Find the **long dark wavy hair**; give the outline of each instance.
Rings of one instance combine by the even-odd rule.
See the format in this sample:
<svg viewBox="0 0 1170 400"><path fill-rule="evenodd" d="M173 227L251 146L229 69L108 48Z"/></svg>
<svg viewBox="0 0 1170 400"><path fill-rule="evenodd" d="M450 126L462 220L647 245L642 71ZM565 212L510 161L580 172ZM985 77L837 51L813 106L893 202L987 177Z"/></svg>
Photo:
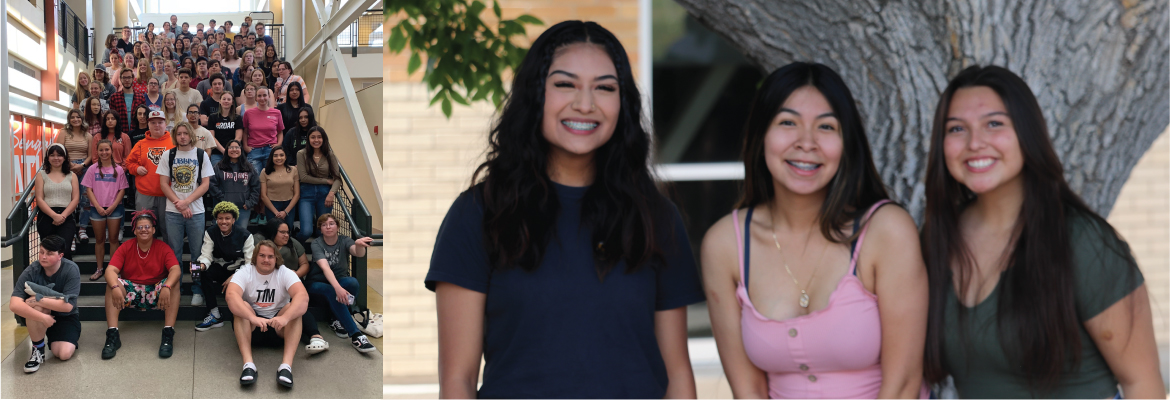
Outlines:
<svg viewBox="0 0 1170 400"><path fill-rule="evenodd" d="M472 179L472 186L481 183L484 203L484 235L493 268L503 270L517 267L531 272L539 266L549 241L555 232L554 223L560 207L554 186L548 174L550 144L543 136L541 126L547 76L557 50L574 43L591 43L603 47L615 66L620 96L620 110L613 136L594 152L594 181L582 199L581 226L592 231L593 256L600 280L621 261L627 262L627 272L635 271L653 259L661 260L662 252L654 238L669 221L665 216L665 200L656 188L648 166L650 138L642 123L641 99L624 47L608 30L593 22L565 21L552 26L535 40L516 72L511 91L490 133L487 160L478 167Z"/></svg>
<svg viewBox="0 0 1170 400"><path fill-rule="evenodd" d="M1125 243L1107 221L1088 207L1069 187L1063 175L1063 167L1053 148L1045 120L1033 92L1021 78L1007 69L996 66L971 66L951 80L938 103L932 127L926 179L926 212L921 241L930 284L930 301L924 369L927 382L938 384L948 375L943 366L944 335L953 333L944 332L945 307L955 271L959 274L958 299L966 298L966 289L975 272L973 255L961 236L959 220L964 209L977 200L977 196L952 176L947 168L943 145L951 100L958 89L986 86L998 94L1015 129L1023 159L1023 203L1013 231L1014 244L1009 244L1005 270L998 284L999 298L996 313L999 337L1011 362L1021 366L1034 394L1055 389L1067 367L1079 364L1081 355L1080 326L1074 300L1073 254L1068 218L1075 215L1086 219L1106 240L1106 248L1129 260L1129 268L1138 268ZM959 322L964 324L966 309L959 307Z"/></svg>
<svg viewBox="0 0 1170 400"><path fill-rule="evenodd" d="M753 100L745 130L742 156L745 169L744 193L736 208L752 207L769 202L775 197L774 179L766 163L765 154L765 137L770 126L781 107L795 90L808 86L815 88L825 97L840 125L840 133L844 145L838 170L826 187L828 192L819 212L820 228L824 238L837 243L845 243L853 239L853 235L844 235L843 227L864 214L872 204L889 197L875 166L863 125L852 94L841 77L829 67L818 63L794 62L776 70L763 81Z"/></svg>
<svg viewBox="0 0 1170 400"><path fill-rule="evenodd" d="M246 155L243 151L244 144L239 140L234 139L223 145L225 150L223 157L216 166L222 171L230 171L231 165L236 163L239 167L241 172L254 172L251 163L247 160ZM241 149L241 155L233 162L228 154L226 150L233 143L237 144Z"/></svg>
<svg viewBox="0 0 1170 400"><path fill-rule="evenodd" d="M305 153L306 165L297 167L306 168L307 173L311 176L321 178L336 179L340 179L341 175L339 170L335 167L338 163L329 143L328 135L322 127L318 126L312 126L305 135L307 139L313 132L318 132L322 137L322 144L319 148L315 148L307 143L304 149ZM312 158L317 155L321 156L327 163L328 167L322 172Z"/></svg>

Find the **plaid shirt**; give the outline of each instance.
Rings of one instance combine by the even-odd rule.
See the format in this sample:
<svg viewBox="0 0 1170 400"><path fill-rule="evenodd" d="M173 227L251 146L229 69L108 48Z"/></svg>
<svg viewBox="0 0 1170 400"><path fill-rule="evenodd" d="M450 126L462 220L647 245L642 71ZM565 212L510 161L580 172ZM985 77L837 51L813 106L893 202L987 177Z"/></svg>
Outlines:
<svg viewBox="0 0 1170 400"><path fill-rule="evenodd" d="M126 109L126 104L124 96L125 92L120 90L111 95L108 101L109 109L115 113L118 119L121 133L129 134L132 120L128 114L138 108L138 106L145 105L146 101L144 95L135 95L129 110Z"/></svg>

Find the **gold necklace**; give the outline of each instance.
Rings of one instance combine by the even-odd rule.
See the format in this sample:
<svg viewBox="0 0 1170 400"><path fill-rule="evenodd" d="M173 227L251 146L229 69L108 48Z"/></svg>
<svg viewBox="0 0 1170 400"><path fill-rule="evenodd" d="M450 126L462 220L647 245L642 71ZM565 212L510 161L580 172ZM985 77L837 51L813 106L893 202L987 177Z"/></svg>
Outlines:
<svg viewBox="0 0 1170 400"><path fill-rule="evenodd" d="M772 232L772 236L775 245L781 256L781 260L788 275L793 279L795 287L801 292L799 303L800 307L807 309L810 302L810 298L806 290L815 278L824 255L825 250L823 248L821 256L816 264L812 275L803 289L786 263L786 258L780 245L775 232L775 228L776 224L773 218Z"/></svg>

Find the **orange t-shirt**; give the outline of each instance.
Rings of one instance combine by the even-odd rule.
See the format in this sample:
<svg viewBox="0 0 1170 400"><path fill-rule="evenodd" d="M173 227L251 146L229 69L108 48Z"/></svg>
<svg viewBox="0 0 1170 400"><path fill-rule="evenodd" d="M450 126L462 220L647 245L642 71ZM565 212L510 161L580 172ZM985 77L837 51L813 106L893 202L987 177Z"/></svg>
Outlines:
<svg viewBox="0 0 1170 400"><path fill-rule="evenodd" d="M127 172L135 176L135 185L138 192L146 195L160 197L165 196L161 189L160 178L156 171L163 153L174 147L170 133L166 132L161 138L151 138L149 131L145 138L136 143L126 159ZM146 175L139 175L137 169L141 166L147 170Z"/></svg>

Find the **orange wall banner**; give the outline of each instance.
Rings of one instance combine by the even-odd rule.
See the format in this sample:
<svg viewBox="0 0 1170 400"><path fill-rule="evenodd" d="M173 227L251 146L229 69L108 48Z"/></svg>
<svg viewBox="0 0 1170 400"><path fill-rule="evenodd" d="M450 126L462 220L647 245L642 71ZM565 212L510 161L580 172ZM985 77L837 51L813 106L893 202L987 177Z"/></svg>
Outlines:
<svg viewBox="0 0 1170 400"><path fill-rule="evenodd" d="M59 131L53 124L44 122L38 119L13 114L10 123L13 134L11 140L14 150L13 167L15 188L13 201L18 200L21 193L33 178L41 167L44 149L54 141Z"/></svg>

